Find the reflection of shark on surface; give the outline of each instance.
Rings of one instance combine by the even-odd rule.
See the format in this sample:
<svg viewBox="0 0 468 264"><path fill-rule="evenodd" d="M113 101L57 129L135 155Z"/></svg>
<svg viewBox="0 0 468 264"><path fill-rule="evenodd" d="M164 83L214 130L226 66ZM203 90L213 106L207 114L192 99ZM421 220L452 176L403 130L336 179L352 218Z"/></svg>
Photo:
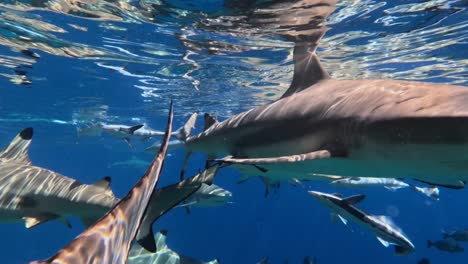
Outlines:
<svg viewBox="0 0 468 264"><path fill-rule="evenodd" d="M128 260L128 264L218 264L219 260L216 259L211 261L205 262L194 259L175 252L171 249L170 249L166 243L166 239L167 233L166 231L157 232L154 238L156 242L157 251L154 253L149 252L144 249L140 247L135 245L132 249L129 256Z"/></svg>
<svg viewBox="0 0 468 264"><path fill-rule="evenodd" d="M232 196L231 192L218 186L214 184L210 185L202 183L201 187L180 204L176 207L185 207L190 214L190 207L198 207L202 208L209 207L215 207L224 205L230 203Z"/></svg>
<svg viewBox="0 0 468 264"><path fill-rule="evenodd" d="M335 194L330 194L313 191L308 192L317 199L325 206L332 210L332 215L338 217L346 226L349 219L372 231L376 235L378 240L386 247L394 245L396 254L401 255L406 255L414 250L414 246L410 240L406 236L401 229L396 226L390 218L383 216L370 215L353 206L365 198L365 195L357 195L345 198L343 198L339 195Z"/></svg>
<svg viewBox="0 0 468 264"><path fill-rule="evenodd" d="M43 261L35 261L31 264L49 263L86 264L100 264L104 263L121 264L126 263L131 246L141 224L152 194L159 179L164 162L172 126L173 111L171 103L166 133L161 147L147 171L125 197L121 200L105 215L89 228L83 232L69 244L59 251L53 256L47 260Z"/></svg>
<svg viewBox="0 0 468 264"><path fill-rule="evenodd" d="M263 175L273 184L293 178L304 180L318 179L313 174L325 174L349 177L409 178L440 186L462 189L468 178L467 168L468 152L468 91L465 87L434 83L392 80L337 80L332 78L322 66L316 54L317 43L326 30L322 25L336 1L332 0L308 1L307 7L312 11L316 8L318 14L317 23L304 38L291 32L290 37L295 43L293 56L294 64L294 73L291 85L281 98L269 104L257 107L234 116L222 122L210 121L202 133L181 138L178 145L185 147L187 153L202 151L211 158L231 155L220 161L239 167L244 164L242 171L251 176Z"/></svg>

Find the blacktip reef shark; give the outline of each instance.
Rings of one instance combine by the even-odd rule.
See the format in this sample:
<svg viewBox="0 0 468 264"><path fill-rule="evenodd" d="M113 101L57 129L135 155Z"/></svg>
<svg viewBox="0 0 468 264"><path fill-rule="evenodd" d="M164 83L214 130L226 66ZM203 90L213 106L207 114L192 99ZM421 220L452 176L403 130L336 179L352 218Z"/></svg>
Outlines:
<svg viewBox="0 0 468 264"><path fill-rule="evenodd" d="M190 213L192 207L206 208L211 207L215 207L225 205L231 202L232 196L231 192L217 185L213 184L209 185L205 183L202 183L200 188L181 203L175 207L182 207L186 208L187 213Z"/></svg>
<svg viewBox="0 0 468 264"><path fill-rule="evenodd" d="M220 264L219 260L215 259L207 262L200 261L184 255L178 253L169 248L166 241L167 235L167 230L163 230L155 234L154 239L156 242L157 247L157 251L153 253L147 251L143 248L136 246L132 247L128 260L128 264Z"/></svg>
<svg viewBox="0 0 468 264"><path fill-rule="evenodd" d="M48 169L33 165L29 158L28 152L33 136L33 128L26 128L13 139L6 149L0 153L0 222L4 223L24 221L27 228L33 227L50 220L62 220L68 225L67 216L79 216L85 224L94 222L112 207L117 200L110 189L110 177L106 177L94 184L84 184Z"/></svg>
<svg viewBox="0 0 468 264"><path fill-rule="evenodd" d="M319 202L332 210L333 214L337 215L346 226L348 219L353 221L375 233L379 241L386 247L390 245L394 245L396 255L404 255L414 251L414 246L410 240L406 236L391 220L391 219L385 216L380 216L370 215L353 206L365 198L365 195L357 195L345 198L341 198L340 195L334 194L330 194L314 191L309 191L308 193L319 200Z"/></svg>
<svg viewBox="0 0 468 264"><path fill-rule="evenodd" d="M350 177L348 178L337 179L330 182L330 184L335 186L351 188L355 187L359 188L364 187L369 187L382 186L387 189L393 191L403 188L409 188L435 200L439 200L439 189L436 187L421 187L413 185L397 179L391 178L378 178L368 177L364 178L360 177Z"/></svg>
<svg viewBox="0 0 468 264"><path fill-rule="evenodd" d="M70 227L70 223L65 219L69 216L78 216L86 226L90 226L119 202L110 189L110 176L90 185L81 183L73 179L47 169L32 165L28 155L28 150L33 138L33 128L27 128L18 134L4 151L0 152L0 205L0 223L24 222L28 229L51 220L60 220ZM150 204L137 237L140 244L150 251L155 251L155 242L151 240L153 236L152 227L153 223L163 215L195 192L204 184L211 185L219 166L213 166L196 175L177 183L156 190L151 198Z"/></svg>
<svg viewBox="0 0 468 264"><path fill-rule="evenodd" d="M170 135L172 129L173 109L171 102L166 132L160 149L153 161L143 176L124 198L117 203L106 215L101 218L93 225L83 232L69 244L48 259L43 261L34 261L30 264L44 264L48 263L61 264L100 264L104 263L113 264L122 264L126 263L131 246L140 226L154 190L160 176L166 153Z"/></svg>
<svg viewBox="0 0 468 264"><path fill-rule="evenodd" d="M298 39L291 32L291 37L295 42L293 55L294 73L291 85L281 98L271 103L251 109L220 122L212 121L203 132L181 138L179 144L185 147L187 153L201 151L212 157L231 156L217 161L235 165L249 164L241 170L252 176L261 175L269 179L272 183L295 178L302 180L318 179L312 174L324 174L352 177L409 178L435 185L453 188L463 188L468 177L468 87L434 83L394 80L337 80L332 78L322 66L316 54L317 43L327 30L320 26L333 9L334 0L307 1L309 9L329 10L321 15L314 17L319 23L304 40Z"/></svg>

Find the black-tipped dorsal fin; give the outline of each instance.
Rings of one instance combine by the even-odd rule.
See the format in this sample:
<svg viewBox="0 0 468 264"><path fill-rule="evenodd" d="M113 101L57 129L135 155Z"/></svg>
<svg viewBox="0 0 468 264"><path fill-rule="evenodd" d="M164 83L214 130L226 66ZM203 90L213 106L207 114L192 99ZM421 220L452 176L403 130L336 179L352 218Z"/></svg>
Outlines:
<svg viewBox="0 0 468 264"><path fill-rule="evenodd" d="M312 86L322 80L331 78L327 72L322 66L315 52L316 48L316 43L309 43L299 42L295 44L293 55L294 67L294 73L292 81L290 86L287 91L283 94L281 98L287 97L293 94L304 90ZM320 33L323 34L324 32Z"/></svg>
<svg viewBox="0 0 468 264"><path fill-rule="evenodd" d="M33 128L26 128L19 133L10 143L7 148L0 153L0 160L9 161L13 161L26 164L32 164L28 156L28 152L31 141L33 134Z"/></svg>
<svg viewBox="0 0 468 264"><path fill-rule="evenodd" d="M105 177L93 184L94 186L102 189L106 191L109 190L110 190L111 178L112 177L107 176Z"/></svg>
<svg viewBox="0 0 468 264"><path fill-rule="evenodd" d="M136 125L131 127L125 128L119 128L119 130L131 135L133 135L135 131L143 127L145 125L139 124L141 125Z"/></svg>
<svg viewBox="0 0 468 264"><path fill-rule="evenodd" d="M366 195L362 195L362 194L360 195L356 195L348 197L343 199L343 201L351 205L356 204L360 202L365 199Z"/></svg>
<svg viewBox="0 0 468 264"><path fill-rule="evenodd" d="M209 128L213 125L219 122L213 117L210 114L206 113L204 115L204 119L205 125L203 131L207 130Z"/></svg>

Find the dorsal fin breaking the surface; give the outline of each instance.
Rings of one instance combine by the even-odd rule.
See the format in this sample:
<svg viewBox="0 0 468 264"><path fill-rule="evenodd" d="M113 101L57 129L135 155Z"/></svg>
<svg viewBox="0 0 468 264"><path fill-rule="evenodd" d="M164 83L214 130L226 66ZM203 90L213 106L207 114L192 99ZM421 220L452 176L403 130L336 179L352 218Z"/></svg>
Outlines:
<svg viewBox="0 0 468 264"><path fill-rule="evenodd" d="M281 98L287 97L293 94L304 90L308 88L322 80L330 78L328 73L322 66L315 52L316 47L316 43L296 43L294 49L293 55L294 67L294 72L292 81L290 86L287 91L283 94Z"/></svg>
<svg viewBox="0 0 468 264"><path fill-rule="evenodd" d="M29 146L30 146L33 134L33 128L26 128L19 133L11 142L5 150L0 153L0 159L6 161L12 161L27 164L31 164L28 154Z"/></svg>

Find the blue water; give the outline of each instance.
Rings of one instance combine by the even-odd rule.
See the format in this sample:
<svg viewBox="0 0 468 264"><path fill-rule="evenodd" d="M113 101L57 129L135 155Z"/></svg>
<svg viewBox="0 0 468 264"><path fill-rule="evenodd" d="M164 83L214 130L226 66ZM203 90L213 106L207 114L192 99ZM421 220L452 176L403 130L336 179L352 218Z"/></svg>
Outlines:
<svg viewBox="0 0 468 264"><path fill-rule="evenodd" d="M53 5L68 1L2 1L0 12L0 146L6 146L13 137L25 127L33 127L35 132L29 155L34 165L50 169L85 183L92 183L105 176L112 176L112 189L117 197L123 197L142 175L146 168L139 166L116 166L112 164L136 158L150 162L154 155L143 151L157 139L136 143L133 150L123 141L104 134L98 137L77 137L77 128L99 121L132 125L144 122L157 129L164 129L170 98L175 102L175 128L182 125L192 111L213 113L221 119L274 100L283 93L291 81L293 65L289 55L294 44L271 34L241 34L242 30L224 25L217 27L211 19L238 14L235 8L229 8L220 0L202 1L96 1L85 8L91 14L101 14L100 19L92 19L87 15L60 9L51 11ZM408 256L394 256L393 249L382 247L373 234L357 226L347 227L339 223L331 223L328 210L302 190L283 183L278 192L265 197L263 184L257 177L238 185L239 173L232 169L222 169L215 182L233 193L233 203L221 207L193 209L189 216L183 209L173 209L155 224L154 230L167 229L169 246L179 253L207 261L218 257L222 263L256 263L267 255L272 263L302 263L304 256L316 256L320 263L415 263L424 256L434 263L468 263L468 253L453 254L426 248L426 240L440 240L442 229L468 228L467 190L441 189L441 200L434 201L410 190L389 191L382 189L347 190L331 187L321 182L307 184L311 189L348 195L363 193L369 197L358 207L377 215L391 215L416 246L416 251ZM318 53L326 68L336 79L389 78L468 85L468 14L466 1L341 1L338 8L328 19L329 30L320 45ZM1 263L15 264L48 257L65 245L84 229L79 219L71 218L73 228L69 229L57 221L52 221L29 230L21 223L0 225ZM174 151L167 159L159 186L176 183L183 158L183 151ZM204 156L198 153L190 160L187 175L192 175L204 166ZM38 60L22 54L18 50L27 47L41 56ZM145 14L141 3L152 3L157 7L152 15ZM15 74L14 70L25 70L27 82L13 82L23 74ZM134 9L125 10L122 6L128 2ZM79 30L69 24L87 29ZM43 28L39 22L48 23Z"/></svg>

